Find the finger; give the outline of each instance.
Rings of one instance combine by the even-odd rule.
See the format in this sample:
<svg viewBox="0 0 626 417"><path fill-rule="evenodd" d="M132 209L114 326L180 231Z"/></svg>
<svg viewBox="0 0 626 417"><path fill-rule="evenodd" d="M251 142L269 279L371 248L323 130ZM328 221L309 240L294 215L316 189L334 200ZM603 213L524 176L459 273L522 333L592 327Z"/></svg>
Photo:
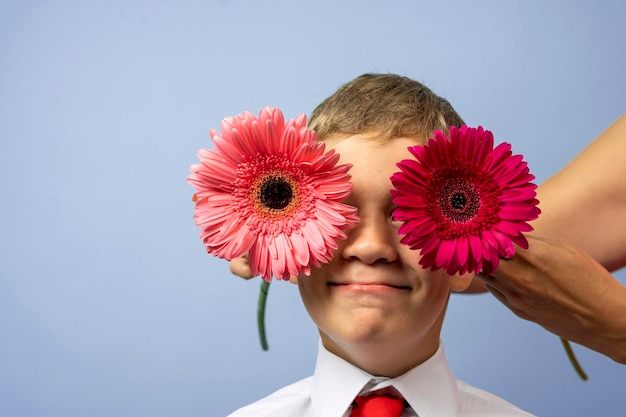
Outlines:
<svg viewBox="0 0 626 417"><path fill-rule="evenodd" d="M485 286L488 292L492 294L492 295L502 303L508 306L508 300L504 294L494 286L491 283L485 282Z"/></svg>
<svg viewBox="0 0 626 417"><path fill-rule="evenodd" d="M490 284L491 288L507 287L507 282L506 278L504 279L499 279L496 275L496 271L493 272L486 275L483 271L475 275L478 281L479 279L485 287L486 291L490 289L486 287Z"/></svg>
<svg viewBox="0 0 626 417"><path fill-rule="evenodd" d="M527 320L531 320L531 315L522 308L519 306L520 299L514 291L509 293L502 291L491 283L485 283L487 290L500 302L517 316L523 319Z"/></svg>
<svg viewBox="0 0 626 417"><path fill-rule="evenodd" d="M484 282L488 281L492 281L496 279L495 278L492 274L486 274L482 271L478 273L475 276Z"/></svg>
<svg viewBox="0 0 626 417"><path fill-rule="evenodd" d="M240 258L237 258L231 261L229 267L231 273L245 279L251 279L253 276L251 272L248 260L244 257Z"/></svg>
<svg viewBox="0 0 626 417"><path fill-rule="evenodd" d="M478 276L483 282L495 285L502 291L509 292L519 290L521 284L523 286L527 279L527 275L536 272L536 264L528 250L517 247L515 255L510 258L500 258L499 264L496 270L488 274L479 274Z"/></svg>
<svg viewBox="0 0 626 417"><path fill-rule="evenodd" d="M511 309L511 303L510 296L506 296L508 295L515 294L515 288L511 287L508 283L506 279L502 280L498 280L496 276L492 274L477 274L477 277L480 278L485 287L485 289L497 298L501 302Z"/></svg>
<svg viewBox="0 0 626 417"><path fill-rule="evenodd" d="M489 283L485 283L485 286L488 292L492 294L497 300L510 310L517 314L510 304L509 300L504 293L503 293L497 288L491 284Z"/></svg>

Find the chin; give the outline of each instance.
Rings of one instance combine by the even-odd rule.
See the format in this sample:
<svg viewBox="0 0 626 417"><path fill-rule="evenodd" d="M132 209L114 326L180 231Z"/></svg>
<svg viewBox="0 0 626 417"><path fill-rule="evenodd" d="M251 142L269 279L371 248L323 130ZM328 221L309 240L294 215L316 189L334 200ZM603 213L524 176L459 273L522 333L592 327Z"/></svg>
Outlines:
<svg viewBox="0 0 626 417"><path fill-rule="evenodd" d="M402 332L394 328L393 321L379 310L375 309L357 309L357 311L352 311L349 318L336 318L330 326L326 326L325 332L332 340L349 345L357 346L361 345L365 346L374 344L387 343Z"/></svg>

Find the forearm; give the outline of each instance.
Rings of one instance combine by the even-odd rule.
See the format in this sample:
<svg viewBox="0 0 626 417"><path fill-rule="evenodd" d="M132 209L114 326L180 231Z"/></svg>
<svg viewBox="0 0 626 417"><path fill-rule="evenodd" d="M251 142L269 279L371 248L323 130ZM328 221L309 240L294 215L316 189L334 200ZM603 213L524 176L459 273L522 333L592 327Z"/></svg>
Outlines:
<svg viewBox="0 0 626 417"><path fill-rule="evenodd" d="M626 113L599 136L562 170L538 187L538 196L542 213L533 224L536 236L549 237L574 242L610 271L626 266Z"/></svg>

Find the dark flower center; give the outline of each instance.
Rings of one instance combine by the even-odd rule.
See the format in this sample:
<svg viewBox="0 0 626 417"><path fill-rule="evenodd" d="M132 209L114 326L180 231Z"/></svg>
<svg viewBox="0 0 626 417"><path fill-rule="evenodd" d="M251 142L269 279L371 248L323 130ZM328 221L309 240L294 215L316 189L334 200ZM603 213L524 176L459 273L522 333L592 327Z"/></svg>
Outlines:
<svg viewBox="0 0 626 417"><path fill-rule="evenodd" d="M456 209L460 210L464 208L466 204L467 200L464 194L454 194L450 199L450 203L453 208Z"/></svg>
<svg viewBox="0 0 626 417"><path fill-rule="evenodd" d="M470 221L476 216L481 204L479 193L472 183L460 178L453 178L443 187L439 200L439 205L443 216L454 222L463 223Z"/></svg>
<svg viewBox="0 0 626 417"><path fill-rule="evenodd" d="M291 184L282 177L272 176L268 176L263 182L260 187L259 194L260 203L265 207L271 210L281 210L287 207L293 199L294 195Z"/></svg>

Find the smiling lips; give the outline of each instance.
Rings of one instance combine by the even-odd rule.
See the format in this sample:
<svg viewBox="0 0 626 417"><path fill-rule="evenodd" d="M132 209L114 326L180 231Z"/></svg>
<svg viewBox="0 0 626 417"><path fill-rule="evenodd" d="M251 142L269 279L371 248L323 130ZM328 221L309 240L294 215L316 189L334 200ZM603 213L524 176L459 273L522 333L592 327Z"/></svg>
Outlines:
<svg viewBox="0 0 626 417"><path fill-rule="evenodd" d="M358 291L363 292L384 292L402 290L411 290L411 288L407 286L399 286L390 284L373 282L371 283L361 283L355 282L341 283L331 282L327 284L334 288L342 290Z"/></svg>

